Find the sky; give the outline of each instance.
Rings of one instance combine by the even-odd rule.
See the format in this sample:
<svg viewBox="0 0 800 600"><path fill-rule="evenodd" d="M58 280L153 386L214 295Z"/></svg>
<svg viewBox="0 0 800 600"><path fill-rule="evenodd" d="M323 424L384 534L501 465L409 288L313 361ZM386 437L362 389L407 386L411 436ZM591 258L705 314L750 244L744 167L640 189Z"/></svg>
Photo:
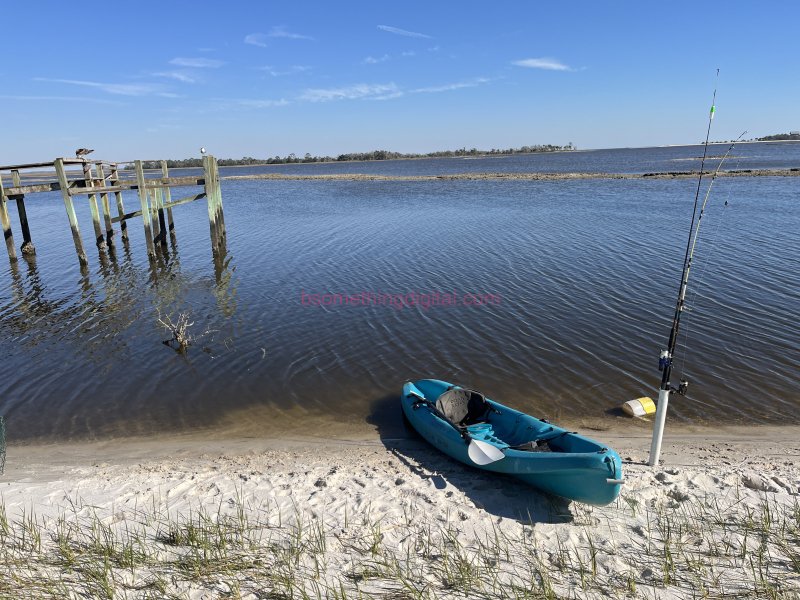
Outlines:
<svg viewBox="0 0 800 600"><path fill-rule="evenodd" d="M800 2L562 2L496 1L312 2L231 1L213 3L199 0L89 4L54 2L13 2L4 7L0 102L2 125L0 164L47 161L89 146L103 160L182 158L198 156L201 145L217 157L332 155L381 149L403 152L424 152L465 147L482 149L572 143L581 149L698 143L704 138L712 92L718 88L712 139L733 139L747 129L749 138L800 129Z"/></svg>

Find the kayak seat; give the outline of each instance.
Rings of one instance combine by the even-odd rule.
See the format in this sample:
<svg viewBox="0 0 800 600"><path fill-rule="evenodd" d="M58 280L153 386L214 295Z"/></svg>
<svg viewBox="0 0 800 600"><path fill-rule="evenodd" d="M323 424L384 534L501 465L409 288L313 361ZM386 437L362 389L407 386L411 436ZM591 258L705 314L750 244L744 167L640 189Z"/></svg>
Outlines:
<svg viewBox="0 0 800 600"><path fill-rule="evenodd" d="M474 391L461 388L454 388L443 392L437 399L435 405L437 410L447 418L450 422L459 427L463 427L487 421L488 414L493 411L483 395Z"/></svg>

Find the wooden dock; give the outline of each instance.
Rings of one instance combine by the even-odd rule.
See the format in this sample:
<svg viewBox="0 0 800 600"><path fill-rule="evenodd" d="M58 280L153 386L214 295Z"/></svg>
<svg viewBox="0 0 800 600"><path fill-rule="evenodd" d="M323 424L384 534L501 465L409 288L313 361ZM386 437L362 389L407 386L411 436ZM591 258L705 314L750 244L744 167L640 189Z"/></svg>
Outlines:
<svg viewBox="0 0 800 600"><path fill-rule="evenodd" d="M35 256L36 250L32 239L24 199L31 194L57 191L61 192L76 251L81 265L88 264L76 213L76 199L87 196L93 224L95 244L100 252L112 251L115 237L114 223L118 224L122 240L128 241L128 221L137 217L142 217L148 257L155 261L160 248L166 248L168 236L174 235L173 208L205 197L207 201L212 250L215 256L225 249L226 235L217 161L213 156L204 155L202 176L170 177L166 161L160 161L161 171L154 176L143 169L143 161L112 162L79 158L58 158L51 162L0 166L0 219L9 259L16 262L18 257L7 206L8 201L16 201L22 239L19 252L25 257ZM139 210L125 212L122 192L131 190L138 191ZM171 196L171 187L199 186L198 193L174 200ZM111 194L116 206L116 216L112 216ZM5 186L3 176L10 178L10 186Z"/></svg>

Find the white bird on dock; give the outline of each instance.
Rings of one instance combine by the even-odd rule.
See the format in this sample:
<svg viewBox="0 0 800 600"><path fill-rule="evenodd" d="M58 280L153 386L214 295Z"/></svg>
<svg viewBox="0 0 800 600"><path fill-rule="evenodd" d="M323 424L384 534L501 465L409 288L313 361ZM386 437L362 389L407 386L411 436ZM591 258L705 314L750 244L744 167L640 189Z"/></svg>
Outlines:
<svg viewBox="0 0 800 600"><path fill-rule="evenodd" d="M95 151L92 149L84 148L80 148L75 151L75 154L78 159L79 158Z"/></svg>

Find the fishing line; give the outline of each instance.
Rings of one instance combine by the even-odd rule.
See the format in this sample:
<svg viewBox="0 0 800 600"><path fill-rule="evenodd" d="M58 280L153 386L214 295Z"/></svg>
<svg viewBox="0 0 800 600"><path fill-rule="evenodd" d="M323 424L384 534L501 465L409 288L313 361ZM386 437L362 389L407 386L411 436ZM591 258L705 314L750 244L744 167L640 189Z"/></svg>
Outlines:
<svg viewBox="0 0 800 600"><path fill-rule="evenodd" d="M719 68L716 73L715 85L712 98L712 103L709 114L707 129L707 133L703 148L703 155L701 160L700 171L694 202L693 211L683 266L684 272L690 259L690 249L692 245L692 241L699 198L704 171L704 165L706 160L712 122L716 111L715 104L719 74ZM682 280L681 287L684 284ZM705 196L707 201L708 195Z"/></svg>
<svg viewBox="0 0 800 600"><path fill-rule="evenodd" d="M691 300L687 304L687 311L686 328L684 333L683 348L683 353L680 370L680 378L684 378L686 358L689 350L688 343L692 322L692 315L697 307L697 298L702 287L708 267L712 264L719 232L723 225L729 204L728 200L732 198L732 192L729 188L727 195L727 199L724 203L721 215L707 243L710 247L710 251L707 257L701 266L701 270L697 278L697 284L694 289ZM742 156L738 156L735 169L738 169L741 165Z"/></svg>
<svg viewBox="0 0 800 600"><path fill-rule="evenodd" d="M688 279L688 268L690 268L696 246L699 239L701 223L706 211L713 186L718 176L722 166L735 146L743 137L748 131L744 131L737 139L732 142L725 154L720 161L712 175L711 180L706 191L693 233L690 237L690 249L687 256L688 264L685 264L685 279ZM682 374L685 363L685 350L681 366L681 372ZM697 292L697 288L695 288L693 298L696 298ZM684 351L686 347L686 336L684 339ZM704 266L702 273L706 272ZM705 266L709 264L707 260Z"/></svg>
<svg viewBox="0 0 800 600"><path fill-rule="evenodd" d="M724 218L727 213L728 202L726 201L723 208L722 214L717 224L709 239L706 243L710 247L710 251L706 260L702 263L700 272L690 301L687 302L685 309L688 313L686 319L686 326L684 332L684 339L682 345L683 349L680 370L680 379L684 379L685 367L686 360L689 350L688 342L692 324L692 317L697 307L697 298L704 281L704 277L708 267L711 263L716 249L716 245L717 235L723 224Z"/></svg>

